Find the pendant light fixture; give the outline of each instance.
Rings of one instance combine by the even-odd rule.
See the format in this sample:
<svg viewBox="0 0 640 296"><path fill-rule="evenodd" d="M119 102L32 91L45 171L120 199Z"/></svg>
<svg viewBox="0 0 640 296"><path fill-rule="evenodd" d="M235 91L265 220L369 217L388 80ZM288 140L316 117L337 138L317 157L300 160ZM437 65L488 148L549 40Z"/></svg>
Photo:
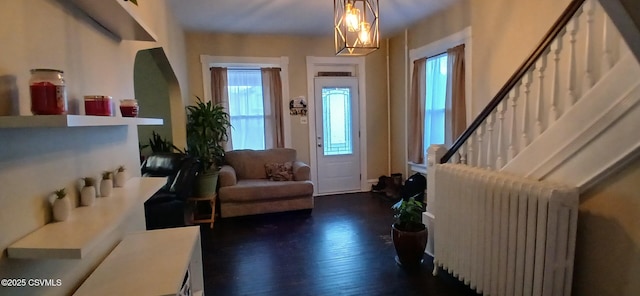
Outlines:
<svg viewBox="0 0 640 296"><path fill-rule="evenodd" d="M334 21L335 45L336 55L347 56L359 56L366 55L378 49L379 49L379 34L378 25L379 7L378 0L334 0Z"/></svg>

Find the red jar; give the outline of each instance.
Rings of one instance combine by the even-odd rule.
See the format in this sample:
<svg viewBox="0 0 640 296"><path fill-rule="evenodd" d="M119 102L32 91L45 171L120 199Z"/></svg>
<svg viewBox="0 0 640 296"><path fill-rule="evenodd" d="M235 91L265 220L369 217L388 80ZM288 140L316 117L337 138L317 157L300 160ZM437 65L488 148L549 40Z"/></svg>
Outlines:
<svg viewBox="0 0 640 296"><path fill-rule="evenodd" d="M124 100L120 100L120 107L121 113L123 117L138 117L139 107L136 99L126 99Z"/></svg>
<svg viewBox="0 0 640 296"><path fill-rule="evenodd" d="M31 107L32 114L37 115L61 115L67 113L67 100L63 71L52 69L32 69L30 83Z"/></svg>
<svg viewBox="0 0 640 296"><path fill-rule="evenodd" d="M84 96L85 113L86 115L107 116L113 116L112 105L112 99L110 96L94 95L89 96Z"/></svg>

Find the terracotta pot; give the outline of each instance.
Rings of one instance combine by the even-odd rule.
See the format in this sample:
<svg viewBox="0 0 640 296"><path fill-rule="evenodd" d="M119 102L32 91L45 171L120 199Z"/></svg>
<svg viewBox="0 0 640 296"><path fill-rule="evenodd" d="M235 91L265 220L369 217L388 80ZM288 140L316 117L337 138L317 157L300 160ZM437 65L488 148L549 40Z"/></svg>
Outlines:
<svg viewBox="0 0 640 296"><path fill-rule="evenodd" d="M426 227L423 224L421 230L417 231L407 231L399 230L396 224L392 224L392 238L396 252L396 262L403 267L412 268L418 267L422 262L423 257L427 242L428 234Z"/></svg>

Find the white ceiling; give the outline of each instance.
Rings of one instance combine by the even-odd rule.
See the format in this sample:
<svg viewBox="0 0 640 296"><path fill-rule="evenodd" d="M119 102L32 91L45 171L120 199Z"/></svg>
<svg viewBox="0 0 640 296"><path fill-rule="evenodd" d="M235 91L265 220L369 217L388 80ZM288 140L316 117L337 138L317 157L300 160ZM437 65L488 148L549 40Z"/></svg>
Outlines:
<svg viewBox="0 0 640 296"><path fill-rule="evenodd" d="M183 27L189 31L201 31L254 34L274 34L324 36L333 35L333 0L168 0L176 16ZM414 22L440 10L460 0L379 0L380 14L379 18L380 32L383 37L393 35Z"/></svg>

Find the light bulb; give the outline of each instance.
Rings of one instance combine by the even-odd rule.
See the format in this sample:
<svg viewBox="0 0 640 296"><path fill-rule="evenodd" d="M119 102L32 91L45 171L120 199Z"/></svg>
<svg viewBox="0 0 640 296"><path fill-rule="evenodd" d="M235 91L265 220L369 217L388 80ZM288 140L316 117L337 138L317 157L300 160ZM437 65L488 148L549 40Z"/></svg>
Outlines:
<svg viewBox="0 0 640 296"><path fill-rule="evenodd" d="M361 24L360 22L360 29L358 35L359 40L364 44L370 44L371 40L370 39L370 29L371 25L370 24L366 22L362 22Z"/></svg>
<svg viewBox="0 0 640 296"><path fill-rule="evenodd" d="M358 30L358 28L360 20L360 13L359 9L355 8L351 3L346 4L345 13L345 21L347 25L347 28L349 32L354 32Z"/></svg>

